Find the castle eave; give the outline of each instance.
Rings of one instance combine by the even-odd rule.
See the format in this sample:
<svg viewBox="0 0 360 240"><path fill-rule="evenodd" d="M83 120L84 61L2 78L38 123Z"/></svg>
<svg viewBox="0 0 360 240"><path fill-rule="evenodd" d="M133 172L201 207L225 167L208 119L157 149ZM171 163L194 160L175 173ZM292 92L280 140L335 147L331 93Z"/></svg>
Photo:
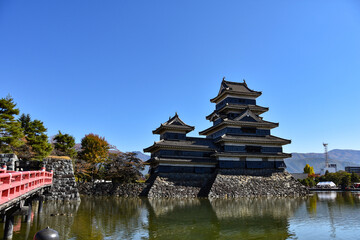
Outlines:
<svg viewBox="0 0 360 240"><path fill-rule="evenodd" d="M168 164L186 164L193 165L197 164L208 165L215 165L217 164L217 160L207 159L202 159L204 160L198 159L181 159L167 158L155 157L154 159L153 157L153 162Z"/></svg>
<svg viewBox="0 0 360 240"><path fill-rule="evenodd" d="M158 149L170 149L189 150L194 150L211 152L214 150L208 146L204 145L195 145L190 141L163 141L163 140L153 144L153 145L149 147L144 149L144 152L153 152Z"/></svg>
<svg viewBox="0 0 360 240"><path fill-rule="evenodd" d="M257 114L261 114L266 112L270 109L269 108L256 105L235 104L227 104L221 108L212 112L212 113L207 116L206 117L207 120L211 120L212 117L216 114L222 113L223 112L225 113L233 111L242 111L246 109L246 108L250 108L250 110Z"/></svg>
<svg viewBox="0 0 360 240"><path fill-rule="evenodd" d="M292 140L285 139L270 135L264 136L235 136L223 135L215 142L218 143L244 143L244 144L248 143L257 144L268 144L283 145L290 144Z"/></svg>
<svg viewBox="0 0 360 240"><path fill-rule="evenodd" d="M266 121L260 122L254 122L240 121L236 121L225 119L224 121L217 125L211 127L200 132L198 133L201 135L208 135L222 128L223 127L229 126L248 127L257 127L267 129L272 129L278 127L279 124Z"/></svg>
<svg viewBox="0 0 360 240"><path fill-rule="evenodd" d="M218 157L247 157L262 158L266 157L271 158L280 158L282 159L287 158L291 158L292 155L287 153L278 153L274 154L270 153L243 153L225 152L218 152L216 153L215 153L211 156Z"/></svg>
<svg viewBox="0 0 360 240"><path fill-rule="evenodd" d="M225 90L225 91L221 93L215 97L210 100L210 102L215 103L219 102L219 100L223 97L227 95L233 95L241 97L243 96L248 97L253 97L257 98L257 97L261 96L262 92L256 92L258 91L250 92L241 92L229 90Z"/></svg>

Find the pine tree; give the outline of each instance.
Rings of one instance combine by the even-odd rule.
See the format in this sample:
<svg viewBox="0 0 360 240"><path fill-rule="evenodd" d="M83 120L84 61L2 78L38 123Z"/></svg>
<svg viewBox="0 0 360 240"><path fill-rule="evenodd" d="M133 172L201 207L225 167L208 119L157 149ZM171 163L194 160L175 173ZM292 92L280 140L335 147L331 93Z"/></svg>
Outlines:
<svg viewBox="0 0 360 240"><path fill-rule="evenodd" d="M62 134L60 130L59 132L54 138L54 148L57 154L58 155L65 156L69 156L70 158L74 158L76 155L77 154L75 148L74 150L75 142L75 138L72 136L68 134Z"/></svg>
<svg viewBox="0 0 360 240"><path fill-rule="evenodd" d="M52 146L51 145L48 141L48 137L46 134L47 129L44 126L42 121L38 120L34 120L32 121L30 116L31 115L27 114L28 115L22 114L19 119L19 122L23 128L23 129L27 143L26 143L32 151L33 153L31 156L32 159L40 159L40 160L46 157L50 154L52 150Z"/></svg>
<svg viewBox="0 0 360 240"><path fill-rule="evenodd" d="M24 135L23 134L20 124L14 117L19 114L19 110L14 102L12 97L9 95L5 98L1 98L0 101L0 152L5 152L5 153L9 152L16 153L14 148L20 147L23 143L22 139Z"/></svg>
<svg viewBox="0 0 360 240"><path fill-rule="evenodd" d="M23 114L19 117L18 121L19 121L24 132L29 132L30 130L31 120L31 116L28 114Z"/></svg>

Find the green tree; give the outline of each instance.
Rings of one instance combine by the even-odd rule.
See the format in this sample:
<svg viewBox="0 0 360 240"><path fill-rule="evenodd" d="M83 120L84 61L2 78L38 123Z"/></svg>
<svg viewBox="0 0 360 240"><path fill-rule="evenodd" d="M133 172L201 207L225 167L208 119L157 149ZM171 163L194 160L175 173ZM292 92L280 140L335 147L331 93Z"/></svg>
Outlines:
<svg viewBox="0 0 360 240"><path fill-rule="evenodd" d="M48 137L46 134L47 129L44 126L43 122L39 120L34 120L32 121L30 116L31 115L27 114L28 115L22 114L18 120L22 127L26 138L27 144L33 153L31 157L31 159L39 159L41 160L46 157L50 154L52 150L52 146L51 145L48 141Z"/></svg>
<svg viewBox="0 0 360 240"><path fill-rule="evenodd" d="M24 135L23 134L20 123L16 121L15 116L19 114L19 110L14 102L12 97L9 95L5 98L1 98L0 101L0 152L8 153L9 152L16 153L15 149L20 146L24 144L22 139Z"/></svg>
<svg viewBox="0 0 360 240"><path fill-rule="evenodd" d="M351 182L354 183L360 182L360 178L359 177L356 173L352 173L351 176Z"/></svg>
<svg viewBox="0 0 360 240"><path fill-rule="evenodd" d="M351 184L351 175L349 174L345 174L347 175L343 175L341 179L341 183L340 181L341 186L343 189L349 187Z"/></svg>
<svg viewBox="0 0 360 240"><path fill-rule="evenodd" d="M112 180L114 186L118 185L116 184L134 182L139 179L142 175L140 171L144 169L144 165L142 160L136 157L136 153L128 152L126 153L120 152L116 153L111 153L106 165L105 166L106 173L108 178Z"/></svg>
<svg viewBox="0 0 360 240"><path fill-rule="evenodd" d="M68 134L62 134L60 130L59 132L54 138L54 149L57 155L64 156L69 156L70 158L74 158L76 155L77 154L75 148L74 150L75 142L75 138L72 136Z"/></svg>
<svg viewBox="0 0 360 240"><path fill-rule="evenodd" d="M29 132L31 127L30 124L31 126L31 116L28 114L23 114L19 117L18 121L19 121L24 132Z"/></svg>

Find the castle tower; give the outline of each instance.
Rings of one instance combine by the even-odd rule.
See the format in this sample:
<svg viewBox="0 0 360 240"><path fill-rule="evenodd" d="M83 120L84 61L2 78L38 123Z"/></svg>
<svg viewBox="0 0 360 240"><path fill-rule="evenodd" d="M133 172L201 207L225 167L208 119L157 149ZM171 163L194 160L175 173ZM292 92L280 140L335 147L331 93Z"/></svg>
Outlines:
<svg viewBox="0 0 360 240"><path fill-rule="evenodd" d="M151 159L147 161L150 165L150 173L211 173L216 166L215 160L209 157L214 153L214 147L211 139L187 137L186 134L194 130L194 127L186 124L182 121L176 113L175 116L159 126L152 134L160 134L160 141L156 142L151 146L144 149L144 152L151 152Z"/></svg>
<svg viewBox="0 0 360 240"><path fill-rule="evenodd" d="M218 168L223 169L243 168L252 169L282 169L286 167L283 159L291 157L291 154L285 154L282 150L283 145L291 143L291 141L271 135L271 129L278 127L278 123L269 122L264 120L260 115L269 109L256 104L256 99L263 93L252 90L247 86L245 79L243 83L226 81L223 78L218 95L209 101L216 104L215 110L205 118L213 122L213 126L199 133L201 135L205 135L207 139L211 139L217 147L217 152L212 155L218 162Z"/></svg>

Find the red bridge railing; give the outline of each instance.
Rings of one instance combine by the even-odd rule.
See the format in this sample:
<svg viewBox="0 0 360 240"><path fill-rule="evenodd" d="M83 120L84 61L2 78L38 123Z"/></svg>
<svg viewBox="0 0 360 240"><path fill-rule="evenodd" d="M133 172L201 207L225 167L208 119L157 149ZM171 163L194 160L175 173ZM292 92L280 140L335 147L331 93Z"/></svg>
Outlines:
<svg viewBox="0 0 360 240"><path fill-rule="evenodd" d="M0 205L16 198L33 190L47 185L51 185L53 180L53 172L46 172L44 167L42 171L22 171L24 172L16 171L7 171L5 167L5 169L0 169Z"/></svg>

